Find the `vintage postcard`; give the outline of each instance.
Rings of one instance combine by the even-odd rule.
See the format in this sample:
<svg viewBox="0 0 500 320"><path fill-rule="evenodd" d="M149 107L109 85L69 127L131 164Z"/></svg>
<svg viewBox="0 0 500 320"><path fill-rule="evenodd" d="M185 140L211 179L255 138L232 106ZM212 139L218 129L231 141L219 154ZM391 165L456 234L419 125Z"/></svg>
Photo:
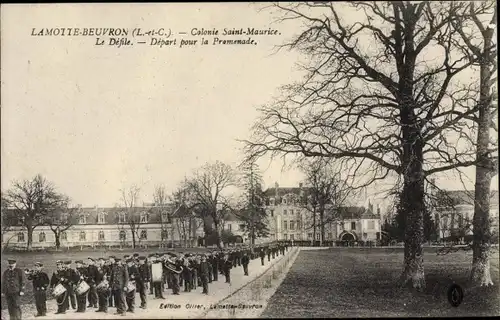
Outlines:
<svg viewBox="0 0 500 320"><path fill-rule="evenodd" d="M3 4L1 10L1 204L2 247L1 266L2 319L61 319L290 318L451 317L500 315L498 234L499 226L498 177L497 10L495 1L406 2L375 1L315 2Z"/></svg>

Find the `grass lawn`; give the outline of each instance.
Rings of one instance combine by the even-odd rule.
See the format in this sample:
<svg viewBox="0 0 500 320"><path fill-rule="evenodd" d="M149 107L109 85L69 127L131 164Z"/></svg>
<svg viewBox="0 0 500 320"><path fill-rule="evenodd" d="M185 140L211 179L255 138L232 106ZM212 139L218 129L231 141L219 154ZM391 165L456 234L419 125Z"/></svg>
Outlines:
<svg viewBox="0 0 500 320"><path fill-rule="evenodd" d="M472 257L472 253L458 252L438 257L434 248L426 249L424 258L427 287L423 293L412 292L408 289L397 288L396 284L402 270L403 249L333 248L328 250L304 251L300 253L285 279L271 299L261 317L299 317L303 318L318 317L429 317L491 316L500 314L499 275L499 259L497 251L491 259L494 286L488 288L470 287L466 285ZM454 281L464 289L464 300L460 306L452 307L447 300L447 290Z"/></svg>
<svg viewBox="0 0 500 320"><path fill-rule="evenodd" d="M208 250L204 248L186 248L164 249L152 248L147 250L147 252L141 251L143 249L127 249L120 250L98 250L84 249L83 251L75 250L59 252L54 251L48 252L26 252L6 253L2 254L1 269L2 274L8 266L7 259L12 258L17 260L17 267L22 269L29 268L33 268L35 262L40 262L44 264L43 270L48 274L50 280L52 274L56 269L56 260L72 260L73 262L76 260L84 260L90 257L97 258L102 257L106 258L112 255L123 258L123 256L127 254L131 255L136 252L142 255L146 255L157 252L177 251L178 252L203 252ZM32 282L28 280L25 295L21 299L21 304L32 303L33 299L32 288ZM2 298L2 310L7 307ZM74 263L71 267L75 267Z"/></svg>

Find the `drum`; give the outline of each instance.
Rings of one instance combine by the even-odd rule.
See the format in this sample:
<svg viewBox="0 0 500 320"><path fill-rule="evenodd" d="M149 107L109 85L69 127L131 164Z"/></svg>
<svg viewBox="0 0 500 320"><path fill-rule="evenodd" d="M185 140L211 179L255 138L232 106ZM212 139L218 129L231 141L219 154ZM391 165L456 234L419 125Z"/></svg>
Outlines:
<svg viewBox="0 0 500 320"><path fill-rule="evenodd" d="M62 284L58 284L54 289L53 291L53 295L56 297L58 297L65 293L67 290Z"/></svg>
<svg viewBox="0 0 500 320"><path fill-rule="evenodd" d="M129 281L127 287L127 292L131 292L137 289L136 288L134 281L133 283L133 281Z"/></svg>
<svg viewBox="0 0 500 320"><path fill-rule="evenodd" d="M96 290L101 293L104 293L108 291L109 289L109 282L105 280L101 282L97 285Z"/></svg>
<svg viewBox="0 0 500 320"><path fill-rule="evenodd" d="M152 265L152 281L155 282L162 282L163 268L162 263L155 263L153 264Z"/></svg>
<svg viewBox="0 0 500 320"><path fill-rule="evenodd" d="M77 295L82 295L86 293L90 288L90 287L85 281L81 281L78 285L75 291Z"/></svg>

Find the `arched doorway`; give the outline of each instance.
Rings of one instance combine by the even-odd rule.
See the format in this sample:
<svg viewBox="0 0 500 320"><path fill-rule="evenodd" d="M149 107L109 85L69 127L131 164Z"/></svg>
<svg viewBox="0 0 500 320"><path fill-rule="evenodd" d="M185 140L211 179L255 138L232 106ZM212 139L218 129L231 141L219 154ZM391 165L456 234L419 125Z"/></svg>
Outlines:
<svg viewBox="0 0 500 320"><path fill-rule="evenodd" d="M349 233L343 233L345 234L341 237L341 241L355 241L355 238L353 234Z"/></svg>

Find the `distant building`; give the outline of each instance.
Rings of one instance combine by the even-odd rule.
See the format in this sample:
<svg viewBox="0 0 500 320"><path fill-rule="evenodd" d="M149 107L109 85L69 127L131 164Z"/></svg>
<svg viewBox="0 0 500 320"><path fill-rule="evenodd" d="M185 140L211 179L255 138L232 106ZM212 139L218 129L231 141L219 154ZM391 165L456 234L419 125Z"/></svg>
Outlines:
<svg viewBox="0 0 500 320"><path fill-rule="evenodd" d="M308 196L312 189L299 184L299 187L285 188L281 187L276 183L274 188L265 189L267 219L268 227L270 232L269 237L269 241L280 240L312 240L315 233L315 240L319 242L321 235L319 213L316 213L316 225L314 222L314 214L307 209L305 204ZM340 240L361 241L368 241L380 239L380 210L377 206L377 212L374 212L373 205L368 201L367 206L341 206L337 208L334 204L329 204L325 214L325 241L336 241Z"/></svg>
<svg viewBox="0 0 500 320"><path fill-rule="evenodd" d="M196 246L199 239L204 236L202 220L194 217L182 208L176 208L170 204L161 207L151 204L136 208L100 208L96 206L92 208L75 208L75 223L68 229L62 233L60 239L62 247L85 246L94 246L98 245L107 246L132 246L132 231L130 225L135 225L136 245L143 246L143 245L154 246L162 245L169 246ZM9 247L25 247L28 235L22 227L22 221L17 221L11 229L2 235L2 243L8 242ZM34 229L32 247L36 248L53 247L55 243L55 236L50 226L40 225ZM13 210L7 209L3 214L16 214ZM131 216L135 219L129 220Z"/></svg>
<svg viewBox="0 0 500 320"><path fill-rule="evenodd" d="M434 218L436 222L438 231L438 235L440 239L446 238L455 234L462 237L466 235L471 235L473 231L472 224L474 212L474 191L466 190L440 190L435 193L436 197L436 204L434 210ZM491 228L498 233L499 221L499 195L498 190L491 192L490 206Z"/></svg>

